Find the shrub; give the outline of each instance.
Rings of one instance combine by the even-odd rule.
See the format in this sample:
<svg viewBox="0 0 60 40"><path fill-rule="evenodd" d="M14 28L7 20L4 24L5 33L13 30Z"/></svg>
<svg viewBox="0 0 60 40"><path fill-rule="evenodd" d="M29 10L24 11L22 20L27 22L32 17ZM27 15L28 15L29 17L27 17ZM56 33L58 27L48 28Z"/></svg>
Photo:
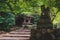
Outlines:
<svg viewBox="0 0 60 40"><path fill-rule="evenodd" d="M38 21L40 16L35 14L32 15L34 19L34 24L37 24Z"/></svg>
<svg viewBox="0 0 60 40"><path fill-rule="evenodd" d="M0 30L6 31L10 31L10 30L13 26L14 24L15 26L15 15L11 13L7 13L4 12L0 13L0 14L4 14L2 15L0 15ZM3 17L3 15L4 15L4 16Z"/></svg>

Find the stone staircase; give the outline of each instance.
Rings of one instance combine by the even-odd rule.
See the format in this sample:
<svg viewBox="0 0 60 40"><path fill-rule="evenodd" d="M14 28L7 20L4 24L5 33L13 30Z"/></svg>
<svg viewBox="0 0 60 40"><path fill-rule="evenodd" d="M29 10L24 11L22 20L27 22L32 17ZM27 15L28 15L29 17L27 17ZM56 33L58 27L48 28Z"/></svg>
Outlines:
<svg viewBox="0 0 60 40"><path fill-rule="evenodd" d="M12 32L0 35L0 40L29 40L30 36L30 29L18 29L20 30L12 31Z"/></svg>

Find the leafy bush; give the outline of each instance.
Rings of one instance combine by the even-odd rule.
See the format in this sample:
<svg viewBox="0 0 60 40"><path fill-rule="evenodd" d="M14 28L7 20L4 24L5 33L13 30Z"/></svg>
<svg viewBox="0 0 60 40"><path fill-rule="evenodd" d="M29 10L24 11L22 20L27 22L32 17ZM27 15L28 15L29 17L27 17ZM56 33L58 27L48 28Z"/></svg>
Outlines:
<svg viewBox="0 0 60 40"><path fill-rule="evenodd" d="M37 24L38 21L40 16L35 14L32 15L34 19L34 24Z"/></svg>
<svg viewBox="0 0 60 40"><path fill-rule="evenodd" d="M3 30L3 31L10 31L10 28L12 28L14 24L15 25L15 17L14 14L11 13L5 13L3 12L3 13L0 13L0 14L3 14L3 15L0 15L0 30ZM4 15L4 16L3 16Z"/></svg>

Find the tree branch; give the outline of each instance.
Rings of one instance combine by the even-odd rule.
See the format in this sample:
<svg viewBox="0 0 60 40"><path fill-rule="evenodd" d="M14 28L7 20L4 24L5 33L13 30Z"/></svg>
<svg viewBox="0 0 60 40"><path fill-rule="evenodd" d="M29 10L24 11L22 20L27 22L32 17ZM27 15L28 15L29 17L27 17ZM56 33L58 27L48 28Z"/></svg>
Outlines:
<svg viewBox="0 0 60 40"><path fill-rule="evenodd" d="M9 8L14 15L14 12L12 11L14 11L12 7L8 1L7 3L6 3Z"/></svg>
<svg viewBox="0 0 60 40"><path fill-rule="evenodd" d="M52 18L52 23L53 21L54 20L56 16L59 11L55 12L57 13L53 13L55 14L53 20Z"/></svg>

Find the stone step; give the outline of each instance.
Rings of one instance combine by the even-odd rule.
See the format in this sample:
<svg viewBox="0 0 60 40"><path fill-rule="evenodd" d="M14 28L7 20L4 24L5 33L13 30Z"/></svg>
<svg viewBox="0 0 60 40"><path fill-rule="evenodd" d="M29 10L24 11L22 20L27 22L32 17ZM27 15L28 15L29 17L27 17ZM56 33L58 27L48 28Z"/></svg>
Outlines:
<svg viewBox="0 0 60 40"><path fill-rule="evenodd" d="M13 33L18 34L30 34L30 32L11 32L8 34L15 34Z"/></svg>
<svg viewBox="0 0 60 40"><path fill-rule="evenodd" d="M30 35L16 35L18 34L12 35L14 34L9 34L7 35L3 35L3 37L30 37Z"/></svg>
<svg viewBox="0 0 60 40"><path fill-rule="evenodd" d="M1 40L30 40L28 39L0 39Z"/></svg>
<svg viewBox="0 0 60 40"><path fill-rule="evenodd" d="M1 36L4 37L16 37L20 38L21 37L26 38L30 38L30 36Z"/></svg>
<svg viewBox="0 0 60 40"><path fill-rule="evenodd" d="M30 32L11 32L8 34L17 34L26 35L30 35Z"/></svg>
<svg viewBox="0 0 60 40"><path fill-rule="evenodd" d="M21 31L14 31L12 32L18 32L27 33L29 32ZM10 31L10 33L11 33L11 32Z"/></svg>
<svg viewBox="0 0 60 40"><path fill-rule="evenodd" d="M21 31L26 32L30 32L32 30L27 30L23 29L25 30L17 30L17 32L23 32Z"/></svg>
<svg viewBox="0 0 60 40"><path fill-rule="evenodd" d="M0 40L29 40L29 38L19 38L7 37L0 37Z"/></svg>
<svg viewBox="0 0 60 40"><path fill-rule="evenodd" d="M30 38L30 30L26 29L18 29L20 30L13 31L9 33L3 34L1 35L0 40L29 40Z"/></svg>
<svg viewBox="0 0 60 40"><path fill-rule="evenodd" d="M29 37L23 37L11 36L13 37L9 36L5 36L7 37L3 36L2 38L31 38ZM1 38L1 37L0 37L0 38Z"/></svg>

